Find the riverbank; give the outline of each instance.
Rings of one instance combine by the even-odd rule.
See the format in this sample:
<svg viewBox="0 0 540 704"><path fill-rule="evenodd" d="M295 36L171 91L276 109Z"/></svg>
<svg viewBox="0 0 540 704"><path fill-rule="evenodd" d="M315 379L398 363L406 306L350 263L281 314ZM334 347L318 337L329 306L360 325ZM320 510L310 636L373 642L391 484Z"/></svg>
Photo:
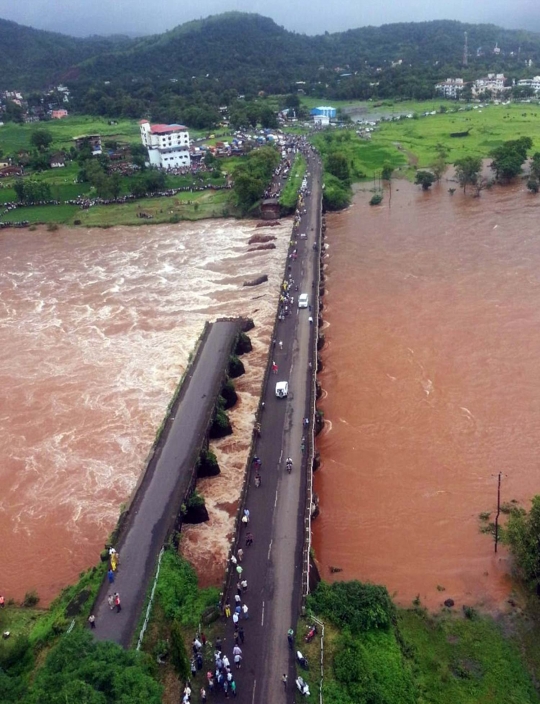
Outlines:
<svg viewBox="0 0 540 704"><path fill-rule="evenodd" d="M512 683L511 701L517 704L537 704L540 700L535 684L539 682L540 627L517 609L511 617L496 621L471 609L459 612L446 608L434 614L425 610L420 602L405 608L395 609L388 601L378 609L374 608L384 589L373 585L363 585L363 590L371 590L370 598L362 601L362 589L352 583L338 584L342 604L347 604L347 608L337 606L332 599L332 589L323 584L320 588L325 594L324 599L316 592L309 600L310 609L324 622L323 657L323 697L325 702L344 701L362 701L371 697L379 701L407 703L423 701L427 704L496 704L509 701L508 683ZM319 697L321 676L320 663L322 630L319 623L316 637L307 645L303 637L314 622L309 614L298 625L297 646L308 659L311 669L300 673L309 683L312 697ZM376 613L380 619L385 610L389 612L389 623L373 623ZM345 609L347 613L347 625L342 621Z"/></svg>

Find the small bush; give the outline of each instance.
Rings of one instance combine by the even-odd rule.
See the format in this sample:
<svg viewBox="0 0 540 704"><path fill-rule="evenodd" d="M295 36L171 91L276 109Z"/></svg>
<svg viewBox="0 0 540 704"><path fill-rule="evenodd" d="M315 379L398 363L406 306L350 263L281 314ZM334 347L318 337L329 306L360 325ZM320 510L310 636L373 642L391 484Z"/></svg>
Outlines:
<svg viewBox="0 0 540 704"><path fill-rule="evenodd" d="M378 193L375 193L370 200L369 204L373 206L378 205L382 202L383 198L382 194Z"/></svg>
<svg viewBox="0 0 540 704"><path fill-rule="evenodd" d="M56 223L48 223L46 229L50 232L54 232L58 230L59 229L59 225Z"/></svg>
<svg viewBox="0 0 540 704"><path fill-rule="evenodd" d="M32 590L33 591L26 592L22 604L23 607L30 608L35 607L39 602L39 597L36 591Z"/></svg>
<svg viewBox="0 0 540 704"><path fill-rule="evenodd" d="M365 584L355 580L348 582L337 582L330 585L322 581L314 593L310 595L308 605L313 611L327 617L338 627L348 627L353 634L376 629L388 629L396 618L396 610L385 587L379 585Z"/></svg>

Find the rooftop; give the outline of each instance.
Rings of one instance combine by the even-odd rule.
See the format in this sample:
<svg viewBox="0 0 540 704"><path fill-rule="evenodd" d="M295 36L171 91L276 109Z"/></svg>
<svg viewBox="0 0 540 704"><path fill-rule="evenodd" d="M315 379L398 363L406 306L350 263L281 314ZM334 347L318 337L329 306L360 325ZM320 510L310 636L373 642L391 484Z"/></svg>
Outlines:
<svg viewBox="0 0 540 704"><path fill-rule="evenodd" d="M165 125L167 124L157 124L155 125L151 125L150 129L152 134L165 134L186 131L188 128L185 126L177 124Z"/></svg>

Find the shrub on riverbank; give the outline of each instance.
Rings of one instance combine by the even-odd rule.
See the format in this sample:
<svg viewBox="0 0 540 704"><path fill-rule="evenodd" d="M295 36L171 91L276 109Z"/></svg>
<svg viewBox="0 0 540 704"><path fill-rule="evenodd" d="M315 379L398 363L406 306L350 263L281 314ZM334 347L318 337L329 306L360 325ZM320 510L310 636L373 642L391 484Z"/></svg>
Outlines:
<svg viewBox="0 0 540 704"><path fill-rule="evenodd" d="M205 610L218 602L219 590L215 588L210 588L202 590L198 588L196 573L192 566L173 549L168 549L163 554L159 576L156 589L156 600L163 611L166 618L170 620L176 620L180 625L196 627L200 621Z"/></svg>
<svg viewBox="0 0 540 704"><path fill-rule="evenodd" d="M326 173L324 177L323 204L324 209L328 211L334 211L344 209L350 204L352 195L350 188L346 186L337 178L330 174Z"/></svg>
<svg viewBox="0 0 540 704"><path fill-rule="evenodd" d="M528 631L530 643L524 643L523 634L517 638L505 636L493 619L477 614L471 619L465 612L430 615L420 607L408 610L395 608L384 587L350 582L329 585L322 582L308 600L308 608L325 621L323 695L325 704L352 704L357 702L447 704L466 704L510 702L514 704L532 704L540 701L527 667L536 679L540 666L540 649L537 631L528 620L521 618L512 619L512 632ZM303 639L304 625L311 623L308 618L298 626L298 646L311 663L316 663L320 656L320 642L318 636L307 645ZM308 680L313 697L318 698L319 682L319 668L312 667L301 675ZM512 685L510 698L508 686L509 681ZM381 624L370 628L369 623Z"/></svg>

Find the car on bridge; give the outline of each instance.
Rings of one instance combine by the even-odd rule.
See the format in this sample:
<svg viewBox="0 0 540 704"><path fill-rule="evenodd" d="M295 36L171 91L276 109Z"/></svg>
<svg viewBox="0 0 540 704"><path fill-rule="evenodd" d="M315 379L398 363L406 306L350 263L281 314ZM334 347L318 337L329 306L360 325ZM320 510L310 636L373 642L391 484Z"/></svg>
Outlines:
<svg viewBox="0 0 540 704"><path fill-rule="evenodd" d="M308 308L309 298L307 293L301 293L298 299L298 308Z"/></svg>
<svg viewBox="0 0 540 704"><path fill-rule="evenodd" d="M287 381L283 381L281 382L277 382L276 384L275 391L275 395L279 398L283 398L287 397L288 393L288 383Z"/></svg>

